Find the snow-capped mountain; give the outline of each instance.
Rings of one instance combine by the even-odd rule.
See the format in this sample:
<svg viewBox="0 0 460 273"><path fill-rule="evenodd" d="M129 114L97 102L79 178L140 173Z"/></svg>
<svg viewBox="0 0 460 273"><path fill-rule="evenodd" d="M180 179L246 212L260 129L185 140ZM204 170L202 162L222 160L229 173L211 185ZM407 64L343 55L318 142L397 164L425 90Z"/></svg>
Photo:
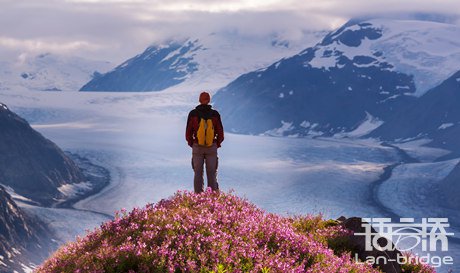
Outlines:
<svg viewBox="0 0 460 273"><path fill-rule="evenodd" d="M295 54L307 46L316 43L321 32L306 32L300 39L286 39L276 35L256 37L249 37L237 32L220 32L207 35L197 38L170 41L164 44L150 46L142 53L126 61L108 73L96 77L81 88L82 91L159 91L182 83L187 88L204 88L209 89L218 88L225 85L241 74L266 66L283 57Z"/></svg>
<svg viewBox="0 0 460 273"><path fill-rule="evenodd" d="M325 37L319 50L315 52L315 58L309 63L314 67L324 68L328 69L339 64L339 58L344 57L350 60L355 60L356 64L362 66L381 66L390 65L389 69L413 76L416 89L415 95L419 96L439 84L459 69L460 53L460 27L456 25L425 21L376 19L362 22L351 21L338 30Z"/></svg>
<svg viewBox="0 0 460 273"><path fill-rule="evenodd" d="M106 72L113 67L111 63L103 61L95 61L82 58L57 55L55 54L46 53L37 55L22 54L14 61L4 61L0 62L0 90L29 90L52 91L77 91L82 85L88 81L95 75Z"/></svg>
<svg viewBox="0 0 460 273"><path fill-rule="evenodd" d="M459 140L460 130L460 71L458 71L438 86L430 90L417 100L413 106L402 110L397 114L371 133L371 136L379 137L388 140L400 139L425 138L433 140L430 145L447 149L455 152L455 155L460 155L460 144Z"/></svg>
<svg viewBox="0 0 460 273"><path fill-rule="evenodd" d="M263 133L278 135L328 135L354 132L358 135L362 135L375 129L401 109L410 107L424 93L458 70L460 61L460 27L453 25L433 22L383 19L352 20L337 30L330 33L317 45L289 58L283 59L265 68L251 72L241 76L217 92L214 99L228 129L235 132L258 134Z"/></svg>

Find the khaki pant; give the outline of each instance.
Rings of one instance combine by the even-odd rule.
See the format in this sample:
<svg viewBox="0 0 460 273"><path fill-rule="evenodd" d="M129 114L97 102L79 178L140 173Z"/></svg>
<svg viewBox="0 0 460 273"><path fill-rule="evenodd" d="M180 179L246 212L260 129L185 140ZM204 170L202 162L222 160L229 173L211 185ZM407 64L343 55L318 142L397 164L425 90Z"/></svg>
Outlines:
<svg viewBox="0 0 460 273"><path fill-rule="evenodd" d="M210 147L206 147L200 146L195 143L192 148L192 167L194 171L194 189L196 193L204 192L204 188L203 167L206 163L207 186L216 191L219 189L217 179L218 158L217 155L217 146L215 143Z"/></svg>

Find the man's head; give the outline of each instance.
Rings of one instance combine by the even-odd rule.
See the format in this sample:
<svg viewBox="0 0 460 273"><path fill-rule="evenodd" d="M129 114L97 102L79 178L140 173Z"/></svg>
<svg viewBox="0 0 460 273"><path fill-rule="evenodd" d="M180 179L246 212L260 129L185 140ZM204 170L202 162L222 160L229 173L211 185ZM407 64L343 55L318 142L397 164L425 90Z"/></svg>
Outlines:
<svg viewBox="0 0 460 273"><path fill-rule="evenodd" d="M200 104L204 104L205 105L209 103L211 98L210 97L209 93L205 92L202 92L199 97L199 100Z"/></svg>

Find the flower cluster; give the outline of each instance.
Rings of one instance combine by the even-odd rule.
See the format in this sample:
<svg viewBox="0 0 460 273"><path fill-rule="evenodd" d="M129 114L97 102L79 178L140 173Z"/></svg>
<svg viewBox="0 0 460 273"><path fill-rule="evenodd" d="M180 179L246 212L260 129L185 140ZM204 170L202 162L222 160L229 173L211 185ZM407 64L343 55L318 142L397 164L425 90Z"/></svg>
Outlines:
<svg viewBox="0 0 460 273"><path fill-rule="evenodd" d="M36 272L161 272L357 272L380 272L365 264L357 264L353 262L348 252L335 253L327 246L331 238L339 238L347 232L317 217L301 217L289 218L267 213L247 201L232 194L207 191L200 194L185 192L177 192L174 196L155 205L150 204L142 209L135 209L130 213L123 212L118 214L115 220L108 222L86 236L64 246L42 265Z"/></svg>
<svg viewBox="0 0 460 273"><path fill-rule="evenodd" d="M435 269L433 267L426 263L421 262L419 258L414 254L410 252L401 253L406 257L406 263L401 266L404 273L405 272L409 272L426 273L436 273Z"/></svg>

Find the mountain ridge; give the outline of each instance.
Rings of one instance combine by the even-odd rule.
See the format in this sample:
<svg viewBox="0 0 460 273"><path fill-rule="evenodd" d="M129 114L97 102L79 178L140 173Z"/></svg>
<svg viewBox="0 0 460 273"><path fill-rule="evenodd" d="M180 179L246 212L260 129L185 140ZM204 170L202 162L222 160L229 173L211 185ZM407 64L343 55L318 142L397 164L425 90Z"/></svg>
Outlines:
<svg viewBox="0 0 460 273"><path fill-rule="evenodd" d="M211 89L223 86L239 75L262 67L282 58L299 52L308 44L317 39L318 32L304 33L303 37L294 39L284 38L276 34L250 37L236 31L222 31L196 37L181 39L172 39L164 43L154 44L148 47L144 52L133 57L119 65L115 69L97 77L83 86L80 91L160 91L170 87L177 87L203 89Z"/></svg>

